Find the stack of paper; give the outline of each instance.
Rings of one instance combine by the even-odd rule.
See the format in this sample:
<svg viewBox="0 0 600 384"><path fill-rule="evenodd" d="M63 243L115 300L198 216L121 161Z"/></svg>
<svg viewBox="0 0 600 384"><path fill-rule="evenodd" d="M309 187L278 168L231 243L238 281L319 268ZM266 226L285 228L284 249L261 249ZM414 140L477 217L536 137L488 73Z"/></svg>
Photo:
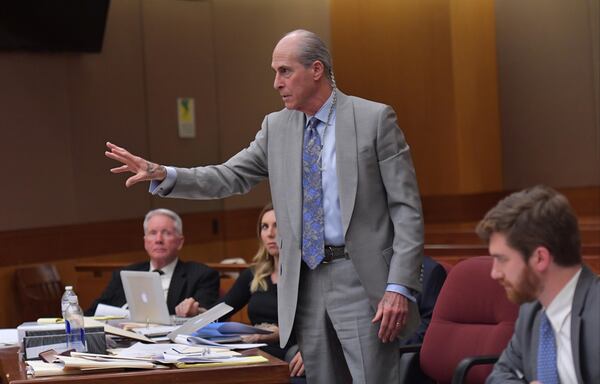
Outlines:
<svg viewBox="0 0 600 384"><path fill-rule="evenodd" d="M12 328L14 329L0 329L0 346L9 345L15 345L19 343L18 333L17 329Z"/></svg>
<svg viewBox="0 0 600 384"><path fill-rule="evenodd" d="M154 369L167 368L166 366L154 364L153 362L140 359L128 359L105 355L72 352L71 356L55 355L52 361L48 362L37 360L31 360L26 362L32 375L37 377L83 373L100 370L128 369Z"/></svg>
<svg viewBox="0 0 600 384"><path fill-rule="evenodd" d="M174 365L178 368L189 368L200 367L217 366L240 365L246 365L251 364L264 363L268 362L268 359L259 355L254 356L245 356L237 358L233 358L226 361L202 363L197 363L179 362Z"/></svg>
<svg viewBox="0 0 600 384"><path fill-rule="evenodd" d="M179 344L189 345L206 346L222 347L230 349L249 349L262 347L268 345L264 343L218 343L205 339L195 336L177 335L175 342Z"/></svg>
<svg viewBox="0 0 600 384"><path fill-rule="evenodd" d="M116 358L133 359L143 359L161 362L171 363L175 362L174 356L182 357L201 356L207 358L226 358L240 356L238 352L232 351L226 348L218 347L190 346L175 344L150 344L137 343L127 348L115 350L111 351Z"/></svg>
<svg viewBox="0 0 600 384"><path fill-rule="evenodd" d="M116 358L147 359L166 364L174 364L181 368L180 364L192 364L201 363L202 365L215 363L224 364L247 364L268 361L259 356L242 356L241 354L222 347L190 346L175 344L149 344L137 343L128 348L113 351Z"/></svg>

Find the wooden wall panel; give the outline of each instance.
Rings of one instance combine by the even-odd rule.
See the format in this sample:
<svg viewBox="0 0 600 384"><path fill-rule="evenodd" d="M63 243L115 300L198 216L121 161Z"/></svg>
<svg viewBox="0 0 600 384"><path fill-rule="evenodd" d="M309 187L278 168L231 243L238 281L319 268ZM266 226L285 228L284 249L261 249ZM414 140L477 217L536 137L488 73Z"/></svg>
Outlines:
<svg viewBox="0 0 600 384"><path fill-rule="evenodd" d="M494 55L494 27L491 1L473 2L430 0L414 2L333 0L331 13L332 45L335 71L340 89L348 93L393 105L398 115L399 124L410 143L422 195L476 193L502 189L500 151Z"/></svg>
<svg viewBox="0 0 600 384"><path fill-rule="evenodd" d="M341 90L347 93L392 105L397 113L399 124L406 136L413 156L422 193L431 194L441 191L458 192L459 188L458 158L452 90L449 7L440 6L440 1L399 2L385 1L333 0L331 14L332 41L331 45L337 82Z"/></svg>
<svg viewBox="0 0 600 384"><path fill-rule="evenodd" d="M74 269L75 264L89 262L133 262L147 259L143 247L141 218L134 220L123 220L80 225L0 232L0 243L4 246L0 266L0 307L13 308L17 305L14 294L14 269L20 265L48 262L56 264L64 283L77 286L77 275ZM256 221L260 208L183 214L185 244L180 255L183 259L205 262L219 262L225 258L240 257L250 262L258 246L256 235ZM454 195L425 197L423 201L425 214L427 251L434 255L464 256L485 251L474 234L474 227L488 209L509 191L458 196ZM572 188L560 190L567 196L579 217L585 253L595 256L600 248L600 188ZM0 312L0 328L14 325L19 320L10 311Z"/></svg>
<svg viewBox="0 0 600 384"><path fill-rule="evenodd" d="M53 173L68 176L73 184L73 197L72 204L74 213L67 223L84 223L138 217L144 214L150 208L150 196L141 188L134 188L125 193L122 177L113 175L107 170L115 164L103 156L106 140L125 145L131 144L134 151L145 156L148 152L144 77L143 34L139 2L130 0L110 2L102 53L59 55L67 58L68 81L61 85L67 89L69 97L69 112L64 124L72 144L70 151L70 164L66 167L56 167ZM37 227L47 225L33 220L27 227ZM61 189L60 183L47 189ZM55 167L50 156L46 161ZM50 215L50 219L59 219ZM45 216L42 211L39 216Z"/></svg>
<svg viewBox="0 0 600 384"><path fill-rule="evenodd" d="M458 149L458 167L461 193L476 193L501 190L503 188L502 175L501 140L498 98L495 33L494 1L475 1L451 0L450 5L451 12L452 70Z"/></svg>
<svg viewBox="0 0 600 384"><path fill-rule="evenodd" d="M274 79L271 64L272 51L278 41L285 33L298 28L309 29L319 34L327 43L329 39L329 1L317 0L296 0L292 1L270 0L249 1L245 0L212 0L214 23L216 74L219 87L216 95L219 112L221 161L224 161L244 148L253 140L260 127L265 115L284 108L279 95L273 88ZM224 200L225 210L258 207L271 200L267 182L262 182L246 195L236 196Z"/></svg>
<svg viewBox="0 0 600 384"><path fill-rule="evenodd" d="M497 42L502 130L505 189L518 189L538 183L544 183L559 187L600 186L600 6L598 1L555 1L533 0L525 2L496 1Z"/></svg>
<svg viewBox="0 0 600 384"><path fill-rule="evenodd" d="M211 2L205 1L201 2L183 1L146 0L141 3L144 37L143 42L147 113L147 126L146 139L148 143L148 157L160 163L188 167L206 164L216 164L220 162L219 125L217 106L217 87L215 51L214 44L215 40ZM198 200L164 199L156 197L152 199L152 207L166 207L181 213L189 212L222 210L223 202L219 200L202 201ZM196 138L180 138L178 132L177 105L176 101L178 97L193 97L195 102L195 110ZM143 189L148 187L144 182Z"/></svg>
<svg viewBox="0 0 600 384"><path fill-rule="evenodd" d="M42 226L68 223L74 218L74 208L72 203L74 198L73 181L71 175L72 147L68 122L70 105L68 93L64 86L68 78L66 67L67 57L49 57L26 53L0 53L0 141L2 145L0 160L6 166L3 173L4 179L8 181L6 188L0 189L0 230L29 227L34 222Z"/></svg>

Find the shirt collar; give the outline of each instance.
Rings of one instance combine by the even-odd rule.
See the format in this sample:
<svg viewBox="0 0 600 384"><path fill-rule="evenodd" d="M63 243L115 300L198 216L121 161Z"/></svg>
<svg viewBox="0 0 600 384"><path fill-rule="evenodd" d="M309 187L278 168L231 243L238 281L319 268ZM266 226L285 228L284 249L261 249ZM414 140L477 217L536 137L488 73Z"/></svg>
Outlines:
<svg viewBox="0 0 600 384"><path fill-rule="evenodd" d="M161 269L164 273L163 277L164 276L171 276L173 273L175 268L178 261L178 260L177 256L173 261L162 268ZM152 271L155 269L156 269L152 264L152 262L150 262L150 271Z"/></svg>
<svg viewBox="0 0 600 384"><path fill-rule="evenodd" d="M315 117L324 123L327 122L328 114L329 116L329 111L333 102L333 96L334 92L332 91L329 97L326 101L317 112L314 116ZM311 115L305 114L306 118L306 124L308 127L308 123L313 116L314 115ZM331 120L332 119L333 119L335 115L335 108L332 112Z"/></svg>
<svg viewBox="0 0 600 384"><path fill-rule="evenodd" d="M560 331L569 315L571 314L572 304L576 286L582 270L581 267L578 271L560 291L556 297L551 302L546 309L546 314L550 321L555 332Z"/></svg>

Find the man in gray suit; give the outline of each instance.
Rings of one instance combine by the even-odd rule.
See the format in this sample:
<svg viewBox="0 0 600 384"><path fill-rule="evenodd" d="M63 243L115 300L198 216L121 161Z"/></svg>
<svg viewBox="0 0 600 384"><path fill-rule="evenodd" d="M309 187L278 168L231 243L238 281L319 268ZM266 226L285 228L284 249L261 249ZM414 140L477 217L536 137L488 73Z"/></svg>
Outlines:
<svg viewBox="0 0 600 384"><path fill-rule="evenodd" d="M286 109L266 115L260 130L250 145L223 164L189 169L166 167L142 159L109 142L107 156L124 164L111 171L136 173L126 181L127 187L142 180L152 180L151 192L166 197L191 198L219 198L246 192L261 180L268 178L277 219L280 251L280 275L278 285L278 309L281 345L285 345L294 327L304 359L308 381L318 383L392 383L398 380L398 337L411 334L420 321L413 294L421 289L419 274L422 258L423 228L419 193L409 150L392 109L388 106L344 94L336 88L329 50L313 32L298 30L289 33L280 40L273 51L272 66L275 73L274 88L280 93ZM316 138L315 133L310 140L302 139L309 130L318 132L320 146L317 157L307 143ZM315 239L320 240L320 249L308 259L303 247ZM318 212L308 210L310 192L314 190L318 183ZM302 185L316 174L320 182L309 186ZM320 218L320 226L310 227L315 218Z"/></svg>
<svg viewBox="0 0 600 384"><path fill-rule="evenodd" d="M488 212L477 228L477 234L488 242L490 253L494 258L491 276L505 287L509 299L522 305L513 336L487 380L487 383L519 383L540 382L545 384L558 383L600 383L600 278L581 262L580 238L577 220L566 198L548 187L538 186L508 196Z"/></svg>

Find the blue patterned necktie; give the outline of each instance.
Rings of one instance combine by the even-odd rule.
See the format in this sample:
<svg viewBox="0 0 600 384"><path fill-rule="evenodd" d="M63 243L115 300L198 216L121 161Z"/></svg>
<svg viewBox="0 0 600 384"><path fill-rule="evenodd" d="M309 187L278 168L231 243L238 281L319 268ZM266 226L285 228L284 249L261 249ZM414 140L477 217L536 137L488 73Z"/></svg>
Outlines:
<svg viewBox="0 0 600 384"><path fill-rule="evenodd" d="M315 269L324 258L324 221L322 179L320 164L321 140L316 128L319 123L318 118L314 117L309 122L308 126L305 130L304 139L302 177L303 193L303 206L302 210L303 218L302 249L302 258L310 269Z"/></svg>
<svg viewBox="0 0 600 384"><path fill-rule="evenodd" d="M542 315L539 331L539 337L537 363L537 380L544 384L559 384L557 365L557 356L555 336L549 320L544 311Z"/></svg>

